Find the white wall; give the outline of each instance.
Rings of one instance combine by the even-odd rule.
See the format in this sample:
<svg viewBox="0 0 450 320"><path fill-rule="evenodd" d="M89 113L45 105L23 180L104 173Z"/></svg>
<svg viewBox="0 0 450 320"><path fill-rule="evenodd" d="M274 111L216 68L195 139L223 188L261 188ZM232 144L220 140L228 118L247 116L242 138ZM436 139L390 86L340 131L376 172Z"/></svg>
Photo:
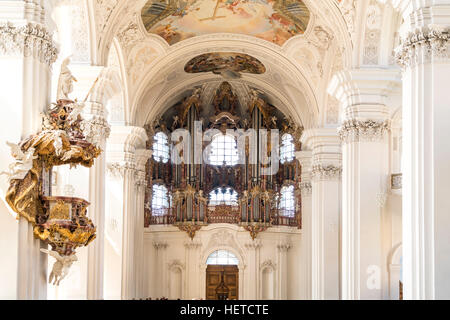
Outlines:
<svg viewBox="0 0 450 320"><path fill-rule="evenodd" d="M205 298L206 260L209 254L219 249L225 249L235 254L239 260L239 299L261 300L263 291L263 279L273 279L273 284L266 284L270 289L273 285L273 298L279 299L284 289L288 299L300 299L300 270L297 264L301 231L295 228L279 227L270 229L259 234L256 240L252 241L249 232L236 225L216 224L204 227L198 232L193 240L189 239L186 233L173 226L152 226L145 230L144 247L146 257L145 262L145 268L148 296L154 299L173 295L170 289L181 278L182 299L192 299ZM267 277L263 277L263 271L268 268L273 268L274 273ZM286 247L290 247L287 251L278 249L280 247ZM288 288L282 288L281 283L286 283ZM181 270L181 275L173 270ZM287 267L283 268L283 263L287 263ZM283 261L283 254L287 255ZM287 269L287 273L282 271Z"/></svg>

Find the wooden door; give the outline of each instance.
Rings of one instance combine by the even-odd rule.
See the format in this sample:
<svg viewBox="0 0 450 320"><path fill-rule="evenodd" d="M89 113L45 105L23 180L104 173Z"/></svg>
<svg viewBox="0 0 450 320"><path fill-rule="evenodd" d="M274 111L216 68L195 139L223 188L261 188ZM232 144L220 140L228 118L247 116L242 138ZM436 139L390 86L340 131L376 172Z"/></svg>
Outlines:
<svg viewBox="0 0 450 320"><path fill-rule="evenodd" d="M221 281L222 271L224 275L224 281L226 285L229 289L229 300L238 300L238 294L239 290L238 286L239 282L239 271L237 266L223 265L208 265L206 273L206 300L217 300L216 289L219 285Z"/></svg>

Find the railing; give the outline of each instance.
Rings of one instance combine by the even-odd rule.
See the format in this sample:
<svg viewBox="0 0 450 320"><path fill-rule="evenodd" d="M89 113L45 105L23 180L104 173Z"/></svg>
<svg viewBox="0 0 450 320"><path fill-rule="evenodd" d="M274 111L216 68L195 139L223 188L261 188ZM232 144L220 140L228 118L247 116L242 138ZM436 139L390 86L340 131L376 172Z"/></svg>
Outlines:
<svg viewBox="0 0 450 320"><path fill-rule="evenodd" d="M300 223L299 224L299 219L300 213L296 214L295 210L287 209L278 209L280 210L275 210L275 212L273 212L272 219L272 225L281 226L286 226L299 227Z"/></svg>
<svg viewBox="0 0 450 320"><path fill-rule="evenodd" d="M236 207L225 205L220 205L213 207L208 207L206 218L204 222L208 224L226 223L229 224L241 224L241 218L239 209ZM272 214L270 221L272 226L278 226L301 227L299 213L280 211L275 210ZM157 215L152 215L150 218L150 225L171 225L176 223L176 217L171 213L171 209L157 209Z"/></svg>
<svg viewBox="0 0 450 320"><path fill-rule="evenodd" d="M172 210L169 208L163 208L161 209L154 209L152 210L152 214L150 218L150 225L169 225L174 224L175 220L175 218L172 213Z"/></svg>

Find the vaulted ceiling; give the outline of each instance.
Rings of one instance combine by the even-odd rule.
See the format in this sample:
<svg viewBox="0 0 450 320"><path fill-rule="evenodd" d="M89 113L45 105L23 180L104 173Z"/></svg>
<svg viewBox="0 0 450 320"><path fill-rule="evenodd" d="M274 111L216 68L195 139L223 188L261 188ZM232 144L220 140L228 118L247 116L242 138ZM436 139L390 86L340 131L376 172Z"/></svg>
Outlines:
<svg viewBox="0 0 450 320"><path fill-rule="evenodd" d="M194 87L201 87L212 92L224 80L229 81L233 88L244 93L252 88L265 92L268 100L284 113L291 115L306 128L315 125L334 125L338 123L339 103L326 92L332 75L345 68L357 67L361 65L392 65L391 52L395 42L391 28L399 23L393 20L393 9L377 0L149 0L124 1L114 0L95 0L90 8L95 24L95 35L89 38L94 41L92 54L95 64L113 67L120 71L125 94L125 119L138 125L159 114L178 101ZM381 28L380 21L388 21L390 28Z"/></svg>

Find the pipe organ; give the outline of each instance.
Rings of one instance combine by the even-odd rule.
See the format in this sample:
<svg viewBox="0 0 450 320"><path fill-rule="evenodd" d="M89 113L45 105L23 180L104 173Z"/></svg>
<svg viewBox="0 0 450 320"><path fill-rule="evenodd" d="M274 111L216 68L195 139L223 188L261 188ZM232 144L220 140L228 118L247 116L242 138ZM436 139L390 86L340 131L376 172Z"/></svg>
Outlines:
<svg viewBox="0 0 450 320"><path fill-rule="evenodd" d="M299 139L302 128L296 125L273 106L268 103L263 93L254 89L250 91L247 104L241 104L230 83L224 81L218 88L211 102L205 101L201 88L196 88L180 102L171 108L157 120L146 127L149 137L148 148L153 150L153 156L149 161L147 167L148 188L146 194L145 225L171 224L189 232L192 237L201 226L212 223L223 223L238 224L252 232L263 231L271 226L282 225L301 228L300 196L299 187L301 168L294 155L296 150L300 150ZM293 146L283 145L288 140ZM212 197L223 200L212 201Z"/></svg>

